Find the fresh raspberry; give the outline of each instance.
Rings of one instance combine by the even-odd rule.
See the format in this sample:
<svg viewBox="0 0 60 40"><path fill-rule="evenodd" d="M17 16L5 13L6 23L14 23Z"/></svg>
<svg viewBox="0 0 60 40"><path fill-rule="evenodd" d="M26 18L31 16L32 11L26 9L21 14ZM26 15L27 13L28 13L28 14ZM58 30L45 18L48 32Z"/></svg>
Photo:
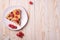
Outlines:
<svg viewBox="0 0 60 40"><path fill-rule="evenodd" d="M16 29L18 27L11 24L9 24L9 27L13 29Z"/></svg>
<svg viewBox="0 0 60 40"><path fill-rule="evenodd" d="M28 3L32 5L34 3L31 1Z"/></svg>
<svg viewBox="0 0 60 40"><path fill-rule="evenodd" d="M24 34L23 32L20 32L16 34L17 36L23 38Z"/></svg>

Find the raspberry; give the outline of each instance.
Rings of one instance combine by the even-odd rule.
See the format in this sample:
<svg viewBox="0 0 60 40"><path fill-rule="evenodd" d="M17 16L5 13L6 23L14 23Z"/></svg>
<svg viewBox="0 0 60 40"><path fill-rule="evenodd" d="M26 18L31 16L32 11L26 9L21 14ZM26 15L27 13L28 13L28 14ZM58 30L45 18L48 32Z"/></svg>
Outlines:
<svg viewBox="0 0 60 40"><path fill-rule="evenodd" d="M31 1L28 3L32 5L34 3Z"/></svg>
<svg viewBox="0 0 60 40"><path fill-rule="evenodd" d="M23 38L24 34L23 32L20 32L16 34L17 36Z"/></svg>
<svg viewBox="0 0 60 40"><path fill-rule="evenodd" d="M11 24L9 24L9 27L13 29L16 29L17 27Z"/></svg>
<svg viewBox="0 0 60 40"><path fill-rule="evenodd" d="M12 11L11 14L10 13L9 17L14 17L14 15Z"/></svg>
<svg viewBox="0 0 60 40"><path fill-rule="evenodd" d="M19 20L15 20L15 22L19 23Z"/></svg>
<svg viewBox="0 0 60 40"><path fill-rule="evenodd" d="M16 11L16 15L19 15L19 11Z"/></svg>

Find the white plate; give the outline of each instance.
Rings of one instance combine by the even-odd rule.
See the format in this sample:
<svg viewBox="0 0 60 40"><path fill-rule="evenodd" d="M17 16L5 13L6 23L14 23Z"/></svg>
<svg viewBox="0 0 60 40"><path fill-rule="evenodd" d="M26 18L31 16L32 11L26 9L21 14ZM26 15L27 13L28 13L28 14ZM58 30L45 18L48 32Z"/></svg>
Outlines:
<svg viewBox="0 0 60 40"><path fill-rule="evenodd" d="M24 27L24 24L25 26L28 21L28 15L26 11L23 7L19 6L10 6L12 7L8 7L5 11L3 17L3 22L5 22L7 28L8 28L12 30L18 30ZM22 11L21 16L21 25L20 26L15 24L15 23L12 22L6 19L7 14L13 10L15 9L20 9ZM17 26L17 29L13 29L8 26L9 24L13 24L13 25Z"/></svg>

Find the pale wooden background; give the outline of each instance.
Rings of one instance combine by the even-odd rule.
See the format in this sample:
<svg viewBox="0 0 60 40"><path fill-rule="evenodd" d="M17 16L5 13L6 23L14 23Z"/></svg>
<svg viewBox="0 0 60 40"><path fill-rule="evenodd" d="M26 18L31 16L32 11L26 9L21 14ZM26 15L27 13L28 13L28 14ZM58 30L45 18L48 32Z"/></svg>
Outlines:
<svg viewBox="0 0 60 40"><path fill-rule="evenodd" d="M11 40L60 40L60 0L0 0L0 40L5 40L3 39L9 35ZM23 29L20 31L23 31L25 35L22 39L18 37L15 35L18 31L12 31L5 27L5 24L1 21L3 16L3 13L6 8L10 6L14 6L12 5L19 5L25 7L25 8L28 12L29 16L29 21L27 26ZM29 2L30 1L34 2L33 3L33 5L30 5Z"/></svg>

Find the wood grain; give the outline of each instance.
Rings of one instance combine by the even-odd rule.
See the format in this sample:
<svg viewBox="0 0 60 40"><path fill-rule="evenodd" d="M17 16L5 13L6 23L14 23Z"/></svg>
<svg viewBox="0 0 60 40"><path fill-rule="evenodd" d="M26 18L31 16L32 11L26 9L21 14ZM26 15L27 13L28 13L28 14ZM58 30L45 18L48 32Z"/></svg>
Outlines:
<svg viewBox="0 0 60 40"><path fill-rule="evenodd" d="M60 40L60 0L0 0L0 40L5 40L3 39L9 35L11 40ZM5 25L2 21L3 13L6 8L10 6L17 6L18 5L23 6L27 11L29 15L29 21L26 27L25 27L21 30L20 31L23 31L25 35L22 39L16 36L16 33L19 32L19 31L12 31L5 27ZM30 1L34 2L33 3L33 5L30 5L29 2Z"/></svg>

